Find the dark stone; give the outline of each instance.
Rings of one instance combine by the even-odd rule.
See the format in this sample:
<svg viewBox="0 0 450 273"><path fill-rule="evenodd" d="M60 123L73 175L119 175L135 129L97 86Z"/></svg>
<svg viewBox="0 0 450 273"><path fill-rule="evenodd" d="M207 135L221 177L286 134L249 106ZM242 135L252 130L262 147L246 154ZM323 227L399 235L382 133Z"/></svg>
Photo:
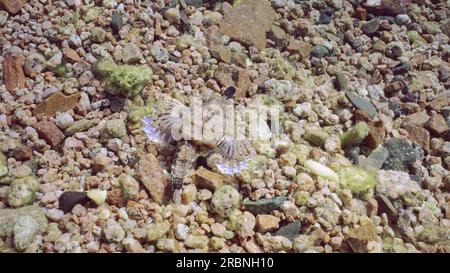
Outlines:
<svg viewBox="0 0 450 273"><path fill-rule="evenodd" d="M244 202L245 211L246 210L256 215L261 214L266 214L271 212L280 208L283 203L289 199L287 197L279 196L280 197L276 197L269 199L261 199L256 201L252 201L248 200Z"/></svg>
<svg viewBox="0 0 450 273"><path fill-rule="evenodd" d="M301 223L299 221L295 221L282 227L276 231L275 235L278 236L282 236L287 238L291 241L294 241L295 237L297 237L300 231L301 227Z"/></svg>
<svg viewBox="0 0 450 273"><path fill-rule="evenodd" d="M179 62L179 58L173 55L169 55L169 61L171 61L177 63Z"/></svg>
<svg viewBox="0 0 450 273"><path fill-rule="evenodd" d="M448 119L450 117L449 113L450 115L450 106L444 106L441 110L441 112L445 119L446 118Z"/></svg>
<svg viewBox="0 0 450 273"><path fill-rule="evenodd" d="M195 169L197 169L201 167L205 168L206 169L210 170L212 169L208 166L207 162L207 158L203 156L199 156L196 161L194 167L195 165Z"/></svg>
<svg viewBox="0 0 450 273"><path fill-rule="evenodd" d="M112 29L115 33L118 33L121 29L123 26L123 20L122 16L118 13L114 13L111 18L111 21L110 25Z"/></svg>
<svg viewBox="0 0 450 273"><path fill-rule="evenodd" d="M199 8L203 6L203 0L186 0L186 4L189 5L193 6L197 8Z"/></svg>
<svg viewBox="0 0 450 273"><path fill-rule="evenodd" d="M171 8L172 8L176 7L179 3L179 1L177 0L171 0L171 2L170 0L168 4L166 0L166 5L162 8L160 8L162 9L158 12L164 17L165 12Z"/></svg>
<svg viewBox="0 0 450 273"><path fill-rule="evenodd" d="M385 53L386 56L390 58L394 58L395 59L401 57L403 53L403 49L399 46L397 45L393 45L391 46L386 48Z"/></svg>
<svg viewBox="0 0 450 273"><path fill-rule="evenodd" d="M404 166L400 159L394 158L389 157L385 162L383 165L382 169L387 170L403 171L407 171L404 167Z"/></svg>
<svg viewBox="0 0 450 273"><path fill-rule="evenodd" d="M418 102L419 97L417 95L410 93L408 93L404 96L403 101L406 102L414 102L414 103Z"/></svg>
<svg viewBox="0 0 450 273"><path fill-rule="evenodd" d="M236 88L233 86L228 87L225 91L224 94L224 96L228 99L230 99L234 96L236 92Z"/></svg>
<svg viewBox="0 0 450 273"><path fill-rule="evenodd" d="M360 152L360 147L358 146L354 146L356 147L349 147L345 149L345 157L347 157L352 163L356 165L359 164L359 160L358 159Z"/></svg>
<svg viewBox="0 0 450 273"><path fill-rule="evenodd" d="M126 102L124 98L119 97L115 96L109 98L110 102L110 109L114 112L119 112L123 110Z"/></svg>
<svg viewBox="0 0 450 273"><path fill-rule="evenodd" d="M410 144L405 140L398 138L393 137L388 140L385 144L389 152L389 156L388 160L384 163L383 169L392 170L403 171L407 170L410 165L417 159L417 155L411 144Z"/></svg>
<svg viewBox="0 0 450 273"><path fill-rule="evenodd" d="M318 24L329 24L331 22L333 14L333 10L329 8L326 8L321 11L319 19Z"/></svg>
<svg viewBox="0 0 450 273"><path fill-rule="evenodd" d="M129 156L128 157L128 165L131 167L133 167L139 162L140 158L136 156L132 155L131 155Z"/></svg>
<svg viewBox="0 0 450 273"><path fill-rule="evenodd" d="M399 64L394 68L392 70L393 74L396 75L403 74L407 72L411 69L411 65L408 63L404 63L406 64Z"/></svg>
<svg viewBox="0 0 450 273"><path fill-rule="evenodd" d="M69 213L75 205L79 204L83 204L88 203L89 199L86 192L64 192L59 198L59 209L60 209L65 213Z"/></svg>
<svg viewBox="0 0 450 273"><path fill-rule="evenodd" d="M402 113L402 109L400 103L396 100L390 100L388 103L388 108L394 112L394 119L396 119L400 117Z"/></svg>
<svg viewBox="0 0 450 273"><path fill-rule="evenodd" d="M329 55L330 53L329 49L326 46L322 45L318 45L313 48L311 52L311 56L318 58L323 58Z"/></svg>
<svg viewBox="0 0 450 273"><path fill-rule="evenodd" d="M418 143L413 143L413 148L416 154L417 158L418 159L422 161L424 159L425 153L421 145L417 144Z"/></svg>
<svg viewBox="0 0 450 273"><path fill-rule="evenodd" d="M418 175L410 175L411 180L415 181L421 186L422 186L422 182L423 182L422 176Z"/></svg>
<svg viewBox="0 0 450 273"><path fill-rule="evenodd" d="M346 96L355 107L361 110L366 113L372 118L376 116L377 112L376 108L368 101L354 92L346 92Z"/></svg>
<svg viewBox="0 0 450 273"><path fill-rule="evenodd" d="M183 184L183 180L178 178L174 178L173 180L172 178L171 185L173 190L177 190L182 189Z"/></svg>
<svg viewBox="0 0 450 273"><path fill-rule="evenodd" d="M366 23L361 26L361 30L367 35L371 35L377 32L379 28L380 22L381 21L377 18L374 19Z"/></svg>

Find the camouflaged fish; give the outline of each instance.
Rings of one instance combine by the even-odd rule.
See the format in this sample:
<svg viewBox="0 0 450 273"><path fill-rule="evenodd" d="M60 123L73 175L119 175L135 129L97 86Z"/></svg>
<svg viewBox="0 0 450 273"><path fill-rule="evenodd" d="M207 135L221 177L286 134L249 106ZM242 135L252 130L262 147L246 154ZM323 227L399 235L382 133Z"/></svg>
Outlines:
<svg viewBox="0 0 450 273"><path fill-rule="evenodd" d="M174 189L181 189L184 178L193 172L194 164L199 156L205 156L208 160L208 165L226 175L234 175L246 168L249 161L256 153L251 143L245 136L245 129L243 115L243 108L239 105L235 105L231 99L217 98L204 102L201 98L195 97L191 102L189 107L174 98L167 98L161 101L156 107L156 114L152 117L144 117L143 122L143 130L150 140L163 144L175 143L177 147L176 158L172 166L171 174L172 178L172 185Z"/></svg>

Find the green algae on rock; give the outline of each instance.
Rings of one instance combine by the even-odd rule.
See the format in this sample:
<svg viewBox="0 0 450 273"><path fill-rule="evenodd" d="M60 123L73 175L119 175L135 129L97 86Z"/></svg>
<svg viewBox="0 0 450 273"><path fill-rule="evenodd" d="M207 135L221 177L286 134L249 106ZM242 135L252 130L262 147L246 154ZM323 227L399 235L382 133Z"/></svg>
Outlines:
<svg viewBox="0 0 450 273"><path fill-rule="evenodd" d="M247 168L244 169L239 173L237 175L238 178L245 183L251 184L254 179L257 179L262 177L263 173L267 166L268 158L264 156L260 155L257 155L247 163Z"/></svg>
<svg viewBox="0 0 450 273"><path fill-rule="evenodd" d="M114 120L110 120L106 121L105 125L105 129L104 134L105 132L105 137L116 138L121 138L127 135L126 127L125 126L125 122L121 119L112 119Z"/></svg>
<svg viewBox="0 0 450 273"><path fill-rule="evenodd" d="M147 239L149 242L153 242L159 239L164 237L170 230L170 224L165 222L161 223L157 223L151 224L147 231Z"/></svg>
<svg viewBox="0 0 450 273"><path fill-rule="evenodd" d="M87 130L97 124L97 121L95 120L90 120L84 119L82 120L76 121L66 129L65 133L69 135L76 134L74 133L81 132Z"/></svg>
<svg viewBox="0 0 450 273"><path fill-rule="evenodd" d="M121 94L128 97L133 97L137 95L142 91L146 84L150 79L152 75L152 71L149 67L141 66L123 65L119 65L115 64L112 60L107 59L103 59L98 61L94 68L94 72L105 80L106 86L108 92L113 95L117 95Z"/></svg>
<svg viewBox="0 0 450 273"><path fill-rule="evenodd" d="M215 191L212 197L211 204L214 211L220 216L225 217L229 215L231 211L239 207L240 203L241 197L239 193L236 189L229 185L224 185Z"/></svg>
<svg viewBox="0 0 450 273"><path fill-rule="evenodd" d="M355 125L355 126L351 128L346 132L341 135L340 134L341 147L359 146L369 134L370 130L366 122L360 122Z"/></svg>
<svg viewBox="0 0 450 273"><path fill-rule="evenodd" d="M62 64L53 69L53 73L54 72L56 76L61 77L65 77L69 72L69 70L66 64Z"/></svg>
<svg viewBox="0 0 450 273"><path fill-rule="evenodd" d="M43 208L35 206L26 206L21 208L13 209L0 209L0 237L7 236L11 235L13 231L15 225L21 217L26 216L31 216L36 220L39 225L39 231L43 232L46 230L48 222Z"/></svg>
<svg viewBox="0 0 450 273"><path fill-rule="evenodd" d="M14 237L14 242L15 246L19 251L23 251L30 247L33 242L35 237L39 232L40 227L38 222L31 216L26 215L19 218L13 229Z"/></svg>
<svg viewBox="0 0 450 273"><path fill-rule="evenodd" d="M34 194L38 189L39 185L39 181L33 176L28 176L24 178L18 178L12 181L11 185L9 187L7 195L8 204L13 207L21 207L26 205L30 205L34 199Z"/></svg>
<svg viewBox="0 0 450 273"><path fill-rule="evenodd" d="M125 199L133 199L138 197L139 195L139 188L140 190L139 182L131 176L127 174L123 174L118 177L118 181L119 185L121 188Z"/></svg>
<svg viewBox="0 0 450 273"><path fill-rule="evenodd" d="M0 177L6 176L8 174L8 170L6 158L3 154L3 153L0 152Z"/></svg>
<svg viewBox="0 0 450 273"><path fill-rule="evenodd" d="M356 167L347 167L339 170L339 182L343 187L351 190L355 194L363 194L368 192L373 189L376 183L376 178L375 174L369 171L366 171L360 168Z"/></svg>

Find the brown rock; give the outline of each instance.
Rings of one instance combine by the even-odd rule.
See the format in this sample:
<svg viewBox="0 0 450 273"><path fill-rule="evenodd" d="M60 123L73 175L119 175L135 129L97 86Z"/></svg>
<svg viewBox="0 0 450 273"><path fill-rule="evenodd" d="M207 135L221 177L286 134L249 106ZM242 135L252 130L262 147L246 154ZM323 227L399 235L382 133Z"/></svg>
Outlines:
<svg viewBox="0 0 450 273"><path fill-rule="evenodd" d="M4 8L7 11L11 14L15 14L18 13L27 2L27 0L0 0L0 7Z"/></svg>
<svg viewBox="0 0 450 273"><path fill-rule="evenodd" d="M107 203L110 205L114 205L120 208L121 207L125 207L126 205L126 200L122 191L120 188L116 188L109 191L107 193Z"/></svg>
<svg viewBox="0 0 450 273"><path fill-rule="evenodd" d="M353 116L352 118L355 123L360 121L364 121L367 122L371 120L370 116L365 112L359 109L355 109L354 113L353 111Z"/></svg>
<svg viewBox="0 0 450 273"><path fill-rule="evenodd" d="M375 4L369 5L366 2L366 6L369 12L379 15L389 15L393 16L401 13L405 13L408 6L411 5L411 0L382 0L380 1L370 1Z"/></svg>
<svg viewBox="0 0 450 273"><path fill-rule="evenodd" d="M291 38L287 47L288 50L293 52L297 52L300 56L303 59L308 58L312 50L312 45L306 42L299 41L292 38Z"/></svg>
<svg viewBox="0 0 450 273"><path fill-rule="evenodd" d="M36 107L33 111L34 115L44 114L50 117L54 116L56 112L65 112L69 110L74 109L77 105L80 98L80 93L78 93L68 96L63 95L61 92L56 92L47 98Z"/></svg>
<svg viewBox="0 0 450 273"><path fill-rule="evenodd" d="M104 169L109 165L112 163L112 159L106 156L99 154L97 154L93 159L93 166L94 170L99 171L103 170Z"/></svg>
<svg viewBox="0 0 450 273"><path fill-rule="evenodd" d="M405 104L404 102L402 106L401 106L405 113L415 113L422 110L422 109L419 104L418 104L414 102L406 102Z"/></svg>
<svg viewBox="0 0 450 273"><path fill-rule="evenodd" d="M367 251L367 246L368 242L377 240L377 236L376 229L375 225L369 220L367 220L367 221L363 223L357 228L350 231L349 238L349 244L353 251L357 253L362 253Z"/></svg>
<svg viewBox="0 0 450 273"><path fill-rule="evenodd" d="M38 131L39 136L46 140L47 143L54 147L63 141L65 137L64 135L54 123L50 121L42 121L38 123L37 123L36 127L37 133Z"/></svg>
<svg viewBox="0 0 450 273"><path fill-rule="evenodd" d="M228 47L224 45L217 45L215 44L210 47L210 49L211 55L218 60L223 62L228 63L231 61L231 49Z"/></svg>
<svg viewBox="0 0 450 273"><path fill-rule="evenodd" d="M214 191L218 188L223 185L223 183L224 177L221 175L217 173L208 170L203 167L198 168L195 173L196 179L196 184L200 187L209 189L213 191Z"/></svg>
<svg viewBox="0 0 450 273"><path fill-rule="evenodd" d="M430 118L425 111L421 111L423 112L417 112L413 114L409 115L405 118L404 123L408 125L412 125L423 126L429 119Z"/></svg>
<svg viewBox="0 0 450 273"><path fill-rule="evenodd" d="M367 10L359 6L355 9L355 17L361 20L364 20L365 21L367 17Z"/></svg>
<svg viewBox="0 0 450 273"><path fill-rule="evenodd" d="M423 148L427 150L431 147L429 146L430 138L430 133L424 128L420 126L408 125L404 127L406 131L407 130L409 134L409 139L413 142L420 144Z"/></svg>
<svg viewBox="0 0 450 273"><path fill-rule="evenodd" d="M384 91L387 97L390 97L398 95L400 91L404 88L404 86L403 82L399 81L395 81L386 85L386 86L384 89Z"/></svg>
<svg viewBox="0 0 450 273"><path fill-rule="evenodd" d="M67 47L66 47L64 48L63 49L63 54L64 56L68 61L72 63L79 62L81 59L77 52L71 48Z"/></svg>
<svg viewBox="0 0 450 273"><path fill-rule="evenodd" d="M231 72L225 71L218 69L215 73L214 75L216 80L220 83L220 85L227 87L235 85L234 84L233 77L233 73Z"/></svg>
<svg viewBox="0 0 450 273"><path fill-rule="evenodd" d="M5 83L7 91L13 91L17 88L25 88L25 75L23 70L23 66L25 59L22 55L12 55L5 58L3 62L3 76Z"/></svg>
<svg viewBox="0 0 450 273"><path fill-rule="evenodd" d="M27 160L31 158L33 154L33 152L31 148L25 145L18 145L14 150L14 159L22 161Z"/></svg>
<svg viewBox="0 0 450 273"><path fill-rule="evenodd" d="M156 157L151 154L147 154L142 158L138 161L136 168L136 179L140 181L148 190L154 202L161 204L170 201L172 192L170 182L163 170L160 166L158 161Z"/></svg>
<svg viewBox="0 0 450 273"><path fill-rule="evenodd" d="M433 114L428 122L427 122L426 126L430 131L431 133L436 135L437 136L441 135L442 134L448 130L448 125L445 119L442 115L438 114Z"/></svg>
<svg viewBox="0 0 450 273"><path fill-rule="evenodd" d="M246 97L248 91L250 87L251 83L250 77L248 71L245 69L241 69L238 74L237 91L235 97L238 98L242 98Z"/></svg>
<svg viewBox="0 0 450 273"><path fill-rule="evenodd" d="M261 214L256 216L256 228L258 231L259 232L266 232L274 230L279 228L279 226L280 218L270 215Z"/></svg>
<svg viewBox="0 0 450 273"><path fill-rule="evenodd" d="M374 149L379 145L383 143L385 136L385 132L384 127L381 121L379 122L372 122L368 123L369 131L369 133L365 140L364 140L366 144L370 147Z"/></svg>
<svg viewBox="0 0 450 273"><path fill-rule="evenodd" d="M248 46L255 46L259 49L262 49L266 47L266 33L272 25L276 17L276 14L267 0L243 0L241 3L233 7L229 12L224 14L224 20L220 26L220 32Z"/></svg>

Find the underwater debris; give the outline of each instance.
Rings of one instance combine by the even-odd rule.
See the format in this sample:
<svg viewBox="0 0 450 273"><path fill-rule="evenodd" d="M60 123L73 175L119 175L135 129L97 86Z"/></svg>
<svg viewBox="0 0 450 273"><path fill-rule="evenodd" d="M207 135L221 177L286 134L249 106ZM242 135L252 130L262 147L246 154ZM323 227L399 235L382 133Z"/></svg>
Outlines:
<svg viewBox="0 0 450 273"><path fill-rule="evenodd" d="M304 164L304 167L310 171L313 174L328 180L337 181L339 180L339 176L331 169L315 161L311 160L306 160Z"/></svg>

